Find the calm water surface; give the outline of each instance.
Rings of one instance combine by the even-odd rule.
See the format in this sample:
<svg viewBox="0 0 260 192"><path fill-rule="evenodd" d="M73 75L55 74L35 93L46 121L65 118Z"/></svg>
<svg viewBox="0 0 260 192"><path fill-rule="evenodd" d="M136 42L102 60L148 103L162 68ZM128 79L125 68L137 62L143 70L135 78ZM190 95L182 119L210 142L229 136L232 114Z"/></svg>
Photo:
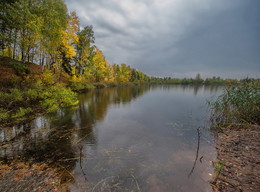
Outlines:
<svg viewBox="0 0 260 192"><path fill-rule="evenodd" d="M72 109L60 109L57 113L46 116L40 116L31 122L9 128L3 128L0 132L0 141L9 144L0 148L0 154L2 158L11 159L19 155L20 159L33 162L44 162L61 170L62 174L62 182L69 191L115 191L160 192L201 192L212 191L209 182L214 171L212 164L216 157L216 153L212 135L209 130L209 112L205 101L220 94L222 87L192 86L149 86L113 88L93 90L79 96L79 106Z"/></svg>

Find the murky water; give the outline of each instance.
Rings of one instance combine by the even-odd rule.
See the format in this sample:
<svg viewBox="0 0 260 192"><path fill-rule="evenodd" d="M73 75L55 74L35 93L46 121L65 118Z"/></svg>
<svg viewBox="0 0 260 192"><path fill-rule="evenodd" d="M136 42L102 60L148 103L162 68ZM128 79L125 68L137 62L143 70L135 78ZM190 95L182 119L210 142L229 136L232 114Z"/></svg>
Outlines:
<svg viewBox="0 0 260 192"><path fill-rule="evenodd" d="M31 122L9 128L0 128L0 141L2 145L0 149L1 159L10 159L17 158L30 162L44 162L62 171L61 181L69 191L108 191L177 192L199 192L212 191L209 182L214 171L211 163L215 160L216 154L213 138L209 131L209 113L206 104L206 100L221 93L222 87L190 86L149 86L114 88L93 90L79 96L80 101L79 106L72 109L60 109L57 113L46 116L40 116Z"/></svg>

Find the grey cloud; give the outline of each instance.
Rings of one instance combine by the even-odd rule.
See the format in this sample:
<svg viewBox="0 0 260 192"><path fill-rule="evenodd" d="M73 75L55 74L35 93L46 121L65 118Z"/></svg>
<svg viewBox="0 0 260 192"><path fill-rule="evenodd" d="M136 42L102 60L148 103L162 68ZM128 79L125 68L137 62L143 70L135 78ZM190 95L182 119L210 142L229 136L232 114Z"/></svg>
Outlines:
<svg viewBox="0 0 260 192"><path fill-rule="evenodd" d="M81 20L81 25L94 25L97 46L101 48L110 63L126 63L150 75L163 76L193 76L199 72L204 76L211 75L227 77L242 77L250 75L259 77L260 67L260 1L256 0L198 0L194 1L190 0L147 0L143 1L133 0L126 0L122 1L112 0L97 0L93 1L87 0L66 0L69 10L76 10Z"/></svg>
<svg viewBox="0 0 260 192"><path fill-rule="evenodd" d="M96 19L96 21L94 20L96 24L96 27L98 27L102 29L104 29L105 32L102 33L109 33L110 35L112 34L114 35L118 33L120 34L127 35L127 32L114 25L110 23L106 22Z"/></svg>

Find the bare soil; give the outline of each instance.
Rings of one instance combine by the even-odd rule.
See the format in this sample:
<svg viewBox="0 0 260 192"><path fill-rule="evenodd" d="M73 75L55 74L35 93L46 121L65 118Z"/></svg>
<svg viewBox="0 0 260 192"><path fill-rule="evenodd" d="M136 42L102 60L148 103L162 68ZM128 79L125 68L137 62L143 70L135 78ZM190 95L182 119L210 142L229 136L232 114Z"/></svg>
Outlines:
<svg viewBox="0 0 260 192"><path fill-rule="evenodd" d="M216 173L215 181L213 183L213 188L215 192L260 192L260 126L256 125L251 126L244 127L238 126L233 126L226 130L217 133L218 138L216 143L217 151L217 157L219 164L225 165L221 168L220 172Z"/></svg>

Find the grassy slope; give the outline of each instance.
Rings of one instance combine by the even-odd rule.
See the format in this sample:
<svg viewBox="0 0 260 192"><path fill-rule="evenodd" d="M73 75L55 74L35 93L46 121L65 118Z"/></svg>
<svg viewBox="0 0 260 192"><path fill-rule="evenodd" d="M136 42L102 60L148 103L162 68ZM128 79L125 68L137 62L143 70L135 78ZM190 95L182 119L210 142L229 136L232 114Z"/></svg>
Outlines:
<svg viewBox="0 0 260 192"><path fill-rule="evenodd" d="M31 63L24 63L11 59L7 57L0 57L0 123L7 123L14 122L14 120L21 119L26 116L30 116L36 113L49 112L55 111L59 107L67 107L77 103L77 98L75 93L68 87L69 76L64 75L66 74L58 73L54 74L53 72L49 71L42 73L41 71L41 67L35 64Z"/></svg>

